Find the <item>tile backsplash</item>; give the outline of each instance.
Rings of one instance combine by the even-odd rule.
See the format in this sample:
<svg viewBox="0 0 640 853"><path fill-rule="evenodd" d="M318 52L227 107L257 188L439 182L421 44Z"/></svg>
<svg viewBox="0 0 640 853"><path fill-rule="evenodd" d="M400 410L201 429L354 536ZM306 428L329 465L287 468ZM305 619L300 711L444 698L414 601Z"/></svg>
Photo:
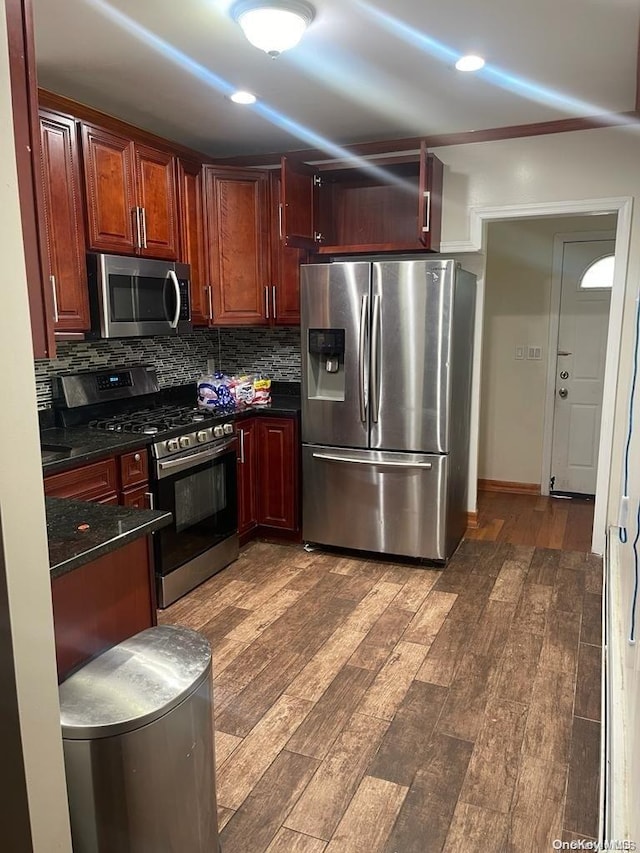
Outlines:
<svg viewBox="0 0 640 853"><path fill-rule="evenodd" d="M58 358L51 360L35 360L38 409L51 408L51 376L58 373L79 372L104 368L141 364L155 365L161 387L184 384L197 379L206 368L208 359L214 358L216 368L230 374L243 370L255 371L280 381L300 381L300 333L298 328L283 327L270 329L254 328L201 330L177 337L136 338L87 342L60 342L57 347Z"/></svg>

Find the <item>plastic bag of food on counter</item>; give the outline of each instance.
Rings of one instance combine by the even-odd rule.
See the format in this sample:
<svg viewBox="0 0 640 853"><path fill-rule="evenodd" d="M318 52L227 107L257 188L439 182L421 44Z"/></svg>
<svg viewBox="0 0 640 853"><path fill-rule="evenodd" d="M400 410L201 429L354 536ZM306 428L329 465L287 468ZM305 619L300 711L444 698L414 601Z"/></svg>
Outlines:
<svg viewBox="0 0 640 853"><path fill-rule="evenodd" d="M197 399L198 407L206 410L220 412L227 411L231 411L235 409L235 402L231 390L231 381L229 377L218 372L214 374L203 374L198 381L197 386Z"/></svg>
<svg viewBox="0 0 640 853"><path fill-rule="evenodd" d="M253 377L247 374L238 376L232 376L230 382L230 390L235 403L236 407L241 409L253 404L255 395Z"/></svg>
<svg viewBox="0 0 640 853"><path fill-rule="evenodd" d="M271 401L271 379L263 377L259 375L255 375L253 378L254 397L252 405L268 405Z"/></svg>

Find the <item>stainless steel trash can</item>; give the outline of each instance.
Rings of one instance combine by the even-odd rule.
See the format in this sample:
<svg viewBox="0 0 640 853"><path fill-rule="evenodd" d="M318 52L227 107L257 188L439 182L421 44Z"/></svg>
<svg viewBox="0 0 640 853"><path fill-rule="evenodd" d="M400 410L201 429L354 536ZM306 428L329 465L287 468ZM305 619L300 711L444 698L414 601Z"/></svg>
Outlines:
<svg viewBox="0 0 640 853"><path fill-rule="evenodd" d="M146 630L100 655L60 685L61 721L74 853L216 853L219 849L215 787L210 646L205 637L189 629L172 626L158 626Z"/></svg>

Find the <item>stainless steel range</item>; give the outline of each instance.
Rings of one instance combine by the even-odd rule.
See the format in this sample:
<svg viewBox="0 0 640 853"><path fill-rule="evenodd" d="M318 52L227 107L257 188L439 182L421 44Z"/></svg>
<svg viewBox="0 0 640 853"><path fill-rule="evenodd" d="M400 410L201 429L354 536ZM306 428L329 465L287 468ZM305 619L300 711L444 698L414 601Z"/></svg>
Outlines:
<svg viewBox="0 0 640 853"><path fill-rule="evenodd" d="M153 534L158 605L164 608L234 560L238 556L236 467L237 463L237 443L235 425L228 415L202 411L188 404L167 402L159 387L155 371L152 367L141 366L54 377L53 392L58 421L65 427L84 425L96 429L153 436L150 492L153 507L173 513L173 524Z"/></svg>

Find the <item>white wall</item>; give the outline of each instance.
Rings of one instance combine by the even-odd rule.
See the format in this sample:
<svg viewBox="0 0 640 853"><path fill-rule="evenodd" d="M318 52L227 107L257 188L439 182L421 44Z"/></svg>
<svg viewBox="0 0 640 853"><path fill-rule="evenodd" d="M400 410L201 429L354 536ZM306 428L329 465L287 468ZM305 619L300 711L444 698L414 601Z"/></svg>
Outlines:
<svg viewBox="0 0 640 853"><path fill-rule="evenodd" d="M482 376L480 414L478 476L482 479L541 484L544 415L548 357L548 344L554 237L558 233L615 229L615 216L584 216L491 222L487 228ZM542 360L526 359L526 345L542 346ZM515 360L515 346L525 346L525 360Z"/></svg>
<svg viewBox="0 0 640 853"><path fill-rule="evenodd" d="M477 248L478 234L472 234L473 210L508 205L516 206L620 197L631 197L633 204L616 395L612 464L607 512L608 523L616 524L618 516L629 392L631 383L636 301L640 279L640 129L640 127L602 129L513 140L441 148L435 152L446 165L443 231L444 251L462 251ZM637 685L634 693L630 690L623 695L614 710L614 725L619 729L625 721L630 735L625 741L628 790L615 787L613 794L619 804L623 799L626 807L613 830L614 836L640 840L640 700ZM620 597L613 600L612 624L628 627L633 561L631 545L621 546L619 567ZM640 431L636 425L631 451L629 492L631 520L635 518L640 499ZM635 648L626 645L622 626L617 647L625 650L624 665L629 676L637 672L640 662ZM633 540L636 530L634 521L629 534L629 542ZM482 305L483 289L480 281L480 301ZM640 412L635 421L640 424Z"/></svg>
<svg viewBox="0 0 640 853"><path fill-rule="evenodd" d="M0 255L2 259L2 310L0 314L0 522L0 568L4 593L0 621L4 642L13 644L13 671L10 683L2 683L2 703L17 703L23 767L29 813L31 839L16 835L13 815L8 815L0 830L0 837L16 851L29 849L41 853L66 853L71 847L63 764L55 661L51 599L33 361L17 185L8 67L6 24L4 13L0 13L0 208L3 217L0 232ZM13 769L4 765L6 786L15 784Z"/></svg>

